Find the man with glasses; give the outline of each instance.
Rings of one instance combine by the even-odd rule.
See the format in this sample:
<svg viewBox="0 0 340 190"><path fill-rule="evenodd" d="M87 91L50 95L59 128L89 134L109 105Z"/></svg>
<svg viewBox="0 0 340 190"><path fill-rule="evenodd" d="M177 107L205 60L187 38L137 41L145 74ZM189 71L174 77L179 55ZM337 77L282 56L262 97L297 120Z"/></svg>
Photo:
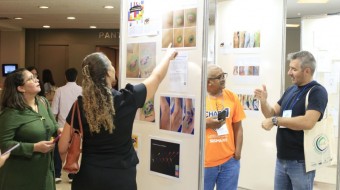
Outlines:
<svg viewBox="0 0 340 190"><path fill-rule="evenodd" d="M206 107L206 126L205 149L205 161L204 184L204 190L213 190L215 186L217 190L236 190L238 185L239 172L240 168L240 162L243 138L242 120L245 119L245 113L237 95L229 90L225 89L225 80L228 74L223 72L222 68L211 63L207 68L207 84Z"/></svg>

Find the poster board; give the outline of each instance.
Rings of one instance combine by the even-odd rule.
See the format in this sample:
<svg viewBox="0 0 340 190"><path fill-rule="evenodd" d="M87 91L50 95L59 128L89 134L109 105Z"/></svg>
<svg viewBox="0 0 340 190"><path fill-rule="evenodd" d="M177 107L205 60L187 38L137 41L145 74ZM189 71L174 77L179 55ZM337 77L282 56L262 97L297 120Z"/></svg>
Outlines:
<svg viewBox="0 0 340 190"><path fill-rule="evenodd" d="M137 181L138 189L158 190L189 189L200 189L200 143L201 125L200 121L202 109L201 100L202 86L201 82L196 82L203 80L201 75L203 60L202 56L203 36L204 0L189 0L185 1L177 0L137 0L135 1L129 0L127 1L121 1L121 37L120 48L120 87L123 88L127 83L136 84L140 83L146 78L140 73L131 73L133 67L139 64L139 66L147 62L148 58L154 58L156 65L160 62L165 52L164 44L172 41L179 53L178 59L175 60L174 67L170 67L166 76L160 85L154 98L153 106L154 122L139 118L134 123L133 133L138 135L138 155L140 162L137 167ZM182 106L185 99L191 100L194 109L191 123L195 123L193 129L194 133L186 131L176 132L169 130L162 130L160 127L161 110L160 103L161 96L172 97L183 100ZM176 159L176 164L172 164L174 170L166 168L161 159L167 159L164 157L158 158L154 153L158 151L159 154L168 153L172 153L168 158ZM152 52L155 43L155 52L150 53L146 52L141 52L141 46L147 45ZM180 75L183 83L175 85L177 81L170 79ZM177 154L172 154L174 150L165 148L161 150L159 147L176 147ZM168 13L172 16L164 21L163 17L164 13ZM170 23L171 27L164 29L164 23ZM182 120L181 126L186 126ZM187 115L183 114L182 119Z"/></svg>

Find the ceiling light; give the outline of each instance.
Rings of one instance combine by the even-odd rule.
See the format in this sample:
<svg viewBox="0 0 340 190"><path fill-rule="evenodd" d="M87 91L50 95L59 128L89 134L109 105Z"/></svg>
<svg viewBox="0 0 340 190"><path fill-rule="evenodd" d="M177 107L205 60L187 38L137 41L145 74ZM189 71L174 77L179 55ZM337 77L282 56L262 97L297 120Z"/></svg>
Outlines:
<svg viewBox="0 0 340 190"><path fill-rule="evenodd" d="M104 7L104 8L109 9L113 9L114 7L115 6L107 5L105 6Z"/></svg>
<svg viewBox="0 0 340 190"><path fill-rule="evenodd" d="M24 18L18 17L13 18L16 20L20 20Z"/></svg>
<svg viewBox="0 0 340 190"><path fill-rule="evenodd" d="M67 17L67 19L72 20L77 19L75 17L69 16L71 17Z"/></svg>
<svg viewBox="0 0 340 190"><path fill-rule="evenodd" d="M50 26L48 25L44 25L43 28L50 28Z"/></svg>
<svg viewBox="0 0 340 190"><path fill-rule="evenodd" d="M286 24L286 27L294 27L292 28L296 27L294 28L301 26L298 24Z"/></svg>
<svg viewBox="0 0 340 190"><path fill-rule="evenodd" d="M44 9L48 9L50 7L46 6L38 6L39 8Z"/></svg>
<svg viewBox="0 0 340 190"><path fill-rule="evenodd" d="M95 26L90 26L90 28L98 28Z"/></svg>
<svg viewBox="0 0 340 190"><path fill-rule="evenodd" d="M297 3L326 3L329 1L327 0L298 0Z"/></svg>

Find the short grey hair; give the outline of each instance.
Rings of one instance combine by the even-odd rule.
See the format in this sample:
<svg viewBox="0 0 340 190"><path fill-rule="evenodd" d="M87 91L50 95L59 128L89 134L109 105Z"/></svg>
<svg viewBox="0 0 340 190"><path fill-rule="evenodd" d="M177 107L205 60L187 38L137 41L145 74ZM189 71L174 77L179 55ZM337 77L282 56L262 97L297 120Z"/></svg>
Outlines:
<svg viewBox="0 0 340 190"><path fill-rule="evenodd" d="M222 69L219 65L213 64L208 64L207 67L207 76L208 78L212 77L212 72L220 69L222 70Z"/></svg>
<svg viewBox="0 0 340 190"><path fill-rule="evenodd" d="M300 60L301 68L304 69L309 67L311 69L312 75L314 74L316 67L316 61L314 57L310 52L306 51L298 51L300 52L289 53L287 57L287 60L290 61L297 59Z"/></svg>

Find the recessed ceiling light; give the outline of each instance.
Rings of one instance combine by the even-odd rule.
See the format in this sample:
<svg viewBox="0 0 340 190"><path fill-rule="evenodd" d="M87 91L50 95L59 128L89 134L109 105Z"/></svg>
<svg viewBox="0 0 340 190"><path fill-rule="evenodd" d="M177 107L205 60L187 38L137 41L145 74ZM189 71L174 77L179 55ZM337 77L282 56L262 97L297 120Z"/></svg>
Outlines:
<svg viewBox="0 0 340 190"><path fill-rule="evenodd" d="M297 24L286 24L286 27L299 27L301 25Z"/></svg>
<svg viewBox="0 0 340 190"><path fill-rule="evenodd" d="M90 28L98 28L95 26L90 26Z"/></svg>
<svg viewBox="0 0 340 190"><path fill-rule="evenodd" d="M39 8L44 9L48 9L50 7L46 6L38 6Z"/></svg>
<svg viewBox="0 0 340 190"><path fill-rule="evenodd" d="M16 20L20 20L24 18L18 17L13 18Z"/></svg>
<svg viewBox="0 0 340 190"><path fill-rule="evenodd" d="M50 26L48 25L44 25L43 28L50 28Z"/></svg>
<svg viewBox="0 0 340 190"><path fill-rule="evenodd" d="M71 17L67 17L67 19L72 20L77 19L75 17L69 16Z"/></svg>
<svg viewBox="0 0 340 190"><path fill-rule="evenodd" d="M107 5L105 6L104 7L104 8L109 9L113 9L114 7L115 6Z"/></svg>
<svg viewBox="0 0 340 190"><path fill-rule="evenodd" d="M297 3L326 3L329 1L327 0L298 0Z"/></svg>

